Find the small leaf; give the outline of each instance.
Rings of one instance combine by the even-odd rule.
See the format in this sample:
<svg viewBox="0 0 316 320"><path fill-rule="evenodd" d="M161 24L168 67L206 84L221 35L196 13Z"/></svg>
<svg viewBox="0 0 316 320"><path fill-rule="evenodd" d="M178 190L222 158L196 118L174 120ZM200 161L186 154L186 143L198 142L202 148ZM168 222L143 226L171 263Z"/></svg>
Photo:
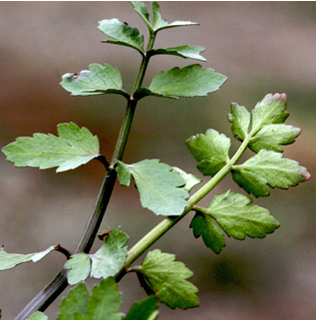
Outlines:
<svg viewBox="0 0 316 320"><path fill-rule="evenodd" d="M214 197L208 209L202 209L203 213L209 215L214 218L227 235L239 240L243 240L247 236L254 238L262 238L266 236L266 234L272 233L275 229L279 227L279 223L270 214L267 209L254 205L248 205L252 203L251 198L243 194L232 192L230 190L225 193Z"/></svg>
<svg viewBox="0 0 316 320"><path fill-rule="evenodd" d="M172 167L172 170L178 173L180 176L185 182L185 184L184 189L190 192L192 188L201 182L201 180L197 178L197 177L192 174L189 174L184 171L181 169L176 167Z"/></svg>
<svg viewBox="0 0 316 320"><path fill-rule="evenodd" d="M76 168L99 156L99 142L97 137L92 135L90 131L84 127L80 129L75 123L65 123L59 125L57 129L59 137L49 134L36 133L33 137L23 137L17 138L17 140L3 148L3 151L9 161L13 162L18 167L23 167L27 166L32 167L36 167L43 169L58 167L56 172L61 172Z"/></svg>
<svg viewBox="0 0 316 320"><path fill-rule="evenodd" d="M129 186L131 176L133 176L140 195L142 206L151 210L157 215L163 215L167 216L176 215L180 215L183 211L186 205L186 200L188 197L188 192L184 189L185 181L168 165L158 162L160 161L155 159L153 160L144 160L140 162L129 165L125 164L120 161L118 163L117 171L119 180L122 185Z"/></svg>
<svg viewBox="0 0 316 320"><path fill-rule="evenodd" d="M72 285L76 284L87 279L90 273L91 269L91 261L87 253L79 253L71 256L71 258L66 262L65 267L65 268L69 270L67 274L68 284Z"/></svg>
<svg viewBox="0 0 316 320"><path fill-rule="evenodd" d="M56 246L52 246L47 249L43 251L29 254L23 254L9 253L5 252L4 248L0 246L0 271L10 269L22 263L31 261L36 262L40 260L46 256L46 255L54 250L55 250Z"/></svg>
<svg viewBox="0 0 316 320"><path fill-rule="evenodd" d="M122 88L122 80L121 75L119 71L113 67L107 64L103 66L99 64L92 64L89 66L89 70L84 70L79 73L79 75L70 73L68 73L62 76L62 82L60 83L63 88L74 96L84 96L106 94L120 94L125 96L128 100L129 96Z"/></svg>
<svg viewBox="0 0 316 320"><path fill-rule="evenodd" d="M85 318L82 319L86 319L88 308L88 303L90 298L90 294L85 284L80 284L70 291L67 297L63 299L60 306L60 310L58 315L57 320L75 320L79 319L75 316L79 314Z"/></svg>
<svg viewBox="0 0 316 320"><path fill-rule="evenodd" d="M250 124L250 114L244 106L240 106L236 103L232 103L231 106L231 112L228 116L228 120L232 123L232 133L242 141L245 139L248 134L248 132Z"/></svg>
<svg viewBox="0 0 316 320"><path fill-rule="evenodd" d="M151 56L160 54L169 55L173 55L178 56L184 58L188 58L202 61L206 61L206 59L202 56L199 53L205 50L205 48L197 46L191 46L186 45L182 46L166 48L165 48L150 50L147 54Z"/></svg>
<svg viewBox="0 0 316 320"><path fill-rule="evenodd" d="M153 20L153 25L155 32L168 28L178 27L183 26L197 25L198 23L187 21L175 21L169 24L168 22L163 19L162 18L161 16L159 4L156 2L152 2L151 4Z"/></svg>
<svg viewBox="0 0 316 320"><path fill-rule="evenodd" d="M197 238L201 236L205 245L211 249L216 253L220 253L222 249L225 245L225 240L223 234L214 222L210 216L201 212L197 212L191 222L190 226L193 230L194 236Z"/></svg>
<svg viewBox="0 0 316 320"><path fill-rule="evenodd" d="M117 312L120 306L121 300L121 295L117 291L117 284L113 278L108 278L101 281L98 286L94 287L89 303L88 308L87 316L87 320L99 320L103 319L110 320L122 320L122 315Z"/></svg>
<svg viewBox="0 0 316 320"><path fill-rule="evenodd" d="M166 72L160 72L152 81L148 89L151 96L152 95L160 95L163 97L183 97L206 96L207 94L218 90L221 85L225 82L227 78L219 73L215 73L213 69L202 69L201 65L191 65L181 69L176 67Z"/></svg>
<svg viewBox="0 0 316 320"><path fill-rule="evenodd" d="M286 94L277 94L279 93L273 95L271 94L266 95L262 101L257 103L251 114L251 131L253 135L257 133L263 126L273 124L278 124L283 123L287 118L289 114L285 112L287 105L287 100Z"/></svg>
<svg viewBox="0 0 316 320"><path fill-rule="evenodd" d="M144 36L139 34L139 29L132 27L127 24L121 22L117 19L113 19L109 20L106 19L99 22L98 30L99 29L108 36L118 41L105 41L107 42L119 44L131 47L143 54Z"/></svg>
<svg viewBox="0 0 316 320"><path fill-rule="evenodd" d="M39 311L35 312L30 318L27 319L30 320L47 320L48 318L45 314ZM1 312L0 314L1 316Z"/></svg>
<svg viewBox="0 0 316 320"><path fill-rule="evenodd" d="M310 175L304 167L300 166L296 161L284 158L282 154L262 149L254 156L242 164L233 166L233 173L232 171L233 178L243 189L257 197L262 196L268 196L270 192L268 185L273 188L276 187L286 189L290 186L294 186L301 182L310 179Z"/></svg>
<svg viewBox="0 0 316 320"><path fill-rule="evenodd" d="M149 30L153 32L154 31L153 27L150 22L149 19L149 14L144 3L140 1L130 1L135 10L143 20L147 26Z"/></svg>
<svg viewBox="0 0 316 320"><path fill-rule="evenodd" d="M205 175L214 175L229 161L229 157L230 139L225 136L224 134L220 134L216 131L212 129L207 130L205 136L204 134L200 134L193 136L186 141L187 146L194 157L198 162L198 169Z"/></svg>
<svg viewBox="0 0 316 320"><path fill-rule="evenodd" d="M158 317L158 300L155 296L151 296L149 297L144 299L136 303L132 306L124 320L156 320Z"/></svg>
<svg viewBox="0 0 316 320"><path fill-rule="evenodd" d="M292 144L295 140L300 134L301 130L292 126L281 124L271 124L263 126L261 130L251 139L249 144L249 148L255 152L259 152L261 149L272 150L276 152L283 152L281 145L285 145Z"/></svg>
<svg viewBox="0 0 316 320"><path fill-rule="evenodd" d="M148 253L141 266L132 269L140 273L155 294L160 300L171 308L176 308L185 309L199 306L199 302L196 294L198 290L195 286L186 280L194 274L181 262L175 261L175 255L166 253L162 253L159 249L157 249Z"/></svg>

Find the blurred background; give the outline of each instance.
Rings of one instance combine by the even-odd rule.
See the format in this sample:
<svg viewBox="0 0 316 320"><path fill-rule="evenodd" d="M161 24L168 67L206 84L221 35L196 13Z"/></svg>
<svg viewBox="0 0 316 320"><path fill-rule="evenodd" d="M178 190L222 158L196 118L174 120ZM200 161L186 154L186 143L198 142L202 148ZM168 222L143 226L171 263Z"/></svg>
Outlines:
<svg viewBox="0 0 316 320"><path fill-rule="evenodd" d="M206 97L175 100L147 98L140 101L124 158L127 163L137 162L145 158L159 158L163 162L177 166L200 177L195 161L183 142L192 135L213 128L231 137L230 126L227 120L231 102L236 102L250 109L268 93L287 92L289 117L286 123L304 129L294 145L285 147L285 156L294 158L307 168L313 177L310 181L288 190L273 190L268 198L254 199L254 203L266 207L281 224L281 228L264 239L247 239L241 242L227 237L226 248L218 255L206 248L201 239L195 239L189 227L190 219L183 220L153 247L173 253L195 273L191 280L199 289L200 308L185 311L177 310L172 311L161 305L160 319L238 320L315 319L316 309L316 249L315 178L316 46L316 2L197 2L160 2L162 14L168 21L185 20L199 22L200 26L170 29L159 33L155 48L184 45L201 45L207 49L202 54L208 61L202 64L228 76L228 80L219 91ZM125 100L118 96L72 97L58 85L64 72L78 73L92 63L111 64L121 71L126 91L131 89L140 61L140 55L129 48L100 43L108 38L97 29L98 20L116 18L136 27L147 36L147 30L129 2L1 2L0 9L0 100L0 147L5 146L19 136L30 136L36 132L55 134L58 123L74 121L80 127L84 126L99 137L102 152L110 159L125 108ZM29 253L43 250L56 243L74 251L95 201L104 173L102 165L95 161L72 172L56 174L54 169L45 171L29 168L16 168L0 153L0 222L0 245L5 245L7 252ZM0 306L4 320L14 318L29 301L59 270L66 260L61 254L54 252L38 263L30 263L0 273ZM117 183L101 231L119 226L130 236L129 247L162 219L141 208L136 188L123 188ZM125 277L119 285L123 296L122 312L126 312L132 303L146 296L133 273ZM175 66L181 67L199 62L169 56L157 56L151 60L144 86L160 71L166 71ZM227 177L201 205L208 205L213 195L229 190L244 192ZM61 297L45 313L55 320ZM232 152L238 147L238 142L233 142ZM94 250L101 246L100 242L95 245Z"/></svg>

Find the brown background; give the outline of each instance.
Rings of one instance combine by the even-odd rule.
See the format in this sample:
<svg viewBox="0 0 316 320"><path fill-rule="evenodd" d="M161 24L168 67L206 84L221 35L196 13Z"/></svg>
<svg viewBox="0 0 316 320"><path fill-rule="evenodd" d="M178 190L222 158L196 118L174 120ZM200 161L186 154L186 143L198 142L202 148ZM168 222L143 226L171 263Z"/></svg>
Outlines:
<svg viewBox="0 0 316 320"><path fill-rule="evenodd" d="M286 92L288 96L289 123L304 129L294 145L286 147L285 155L294 158L309 169L313 180L287 191L272 189L272 195L264 199L254 199L254 203L268 208L281 224L281 228L264 240L248 239L241 241L227 238L227 246L219 256L207 249L200 239L194 239L187 219L179 224L154 246L174 254L195 273L191 281L199 287L200 308L186 311L170 311L162 306L160 313L161 319L238 320L315 319L316 276L315 185L313 178L315 174L316 48L316 2L161 2L162 15L170 22L177 20L189 20L199 22L200 26L164 30L159 35L155 48L187 44L204 46L207 60L203 65L228 76L228 81L221 90L206 97L174 101L147 97L139 105L124 159L125 162L135 162L147 158L158 158L171 165L175 165L200 177L195 161L184 145L184 139L212 128L231 136L230 125L226 119L230 103L234 101L250 109L268 93ZM90 63L108 63L121 69L125 89L130 91L140 60L139 54L132 49L99 43L107 38L97 28L97 21L116 18L138 28L148 36L143 24L128 2L0 2L0 62L1 66L0 95L0 147L4 146L19 136L30 136L36 132L56 134L56 124L72 121L88 128L100 138L102 152L110 158L125 107L123 98L117 96L71 97L59 85L62 74L87 69ZM102 166L93 162L74 171L55 175L55 170L17 169L0 154L0 200L0 241L8 252L26 253L40 251L58 242L73 252L93 206L104 172ZM0 274L0 305L4 319L12 319L35 294L49 281L65 262L64 257L57 253L52 253L42 261L23 265ZM107 230L118 225L130 236L129 247L162 219L141 208L136 190L117 185L102 230ZM145 296L134 275L128 275L120 285L124 303L121 310L125 313L134 301ZM159 57L152 58L145 84L160 71L197 62L173 57ZM241 191L228 176L212 195L223 192L230 188L235 191ZM55 316L60 300L46 312L52 320ZM202 203L209 204L210 197ZM233 142L233 150L239 145Z"/></svg>

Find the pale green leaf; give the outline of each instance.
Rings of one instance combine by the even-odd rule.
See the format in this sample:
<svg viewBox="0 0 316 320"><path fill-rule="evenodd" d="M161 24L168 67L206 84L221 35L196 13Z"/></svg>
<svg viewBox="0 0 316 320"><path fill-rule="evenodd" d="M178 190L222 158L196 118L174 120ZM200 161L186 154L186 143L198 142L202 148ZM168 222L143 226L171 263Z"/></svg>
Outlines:
<svg viewBox="0 0 316 320"><path fill-rule="evenodd" d="M33 137L23 137L17 138L17 140L3 148L3 151L9 161L13 162L18 167L23 167L27 166L32 167L36 167L43 169L58 167L56 171L59 172L65 171L76 168L99 156L99 142L97 137L92 135L90 131L84 127L80 129L75 123L65 123L59 125L57 129L59 137L49 134L36 133Z"/></svg>
<svg viewBox="0 0 316 320"><path fill-rule="evenodd" d="M94 288L89 302L87 316L87 320L122 320L122 314L117 313L120 306L121 300L121 296L117 289L117 284L113 278L108 278L103 280L96 286Z"/></svg>
<svg viewBox="0 0 316 320"><path fill-rule="evenodd" d="M89 66L89 70L82 70L79 74L67 73L62 76L62 81L60 84L65 90L69 92L74 96L84 96L106 94L120 94L129 99L129 95L122 89L122 80L120 72L115 68L107 64L103 66L99 64L92 64Z"/></svg>
<svg viewBox="0 0 316 320"><path fill-rule="evenodd" d="M232 103L231 106L231 112L228 116L228 120L232 123L232 127L231 129L234 136L239 138L242 142L245 139L248 134L250 123L251 118L250 114L244 106L240 106L236 103Z"/></svg>
<svg viewBox="0 0 316 320"><path fill-rule="evenodd" d="M65 267L65 268L69 270L67 274L68 284L72 285L76 284L87 279L90 273L91 269L91 261L87 253L79 253L71 256L71 258L66 262Z"/></svg>
<svg viewBox="0 0 316 320"><path fill-rule="evenodd" d="M278 152L282 152L283 150L282 145L292 144L299 135L300 135L301 131L300 129L289 125L281 124L272 124L263 126L261 130L251 139L249 144L249 148L255 152L259 152L261 149L272 150Z"/></svg>
<svg viewBox="0 0 316 320"><path fill-rule="evenodd" d="M30 318L27 319L30 320L47 320L48 318L45 314L39 311L35 312ZM1 312L0 314L1 316Z"/></svg>
<svg viewBox="0 0 316 320"><path fill-rule="evenodd" d="M184 58L195 59L193 60L207 61L204 57L200 55L200 51L201 52L205 50L205 48L197 46L191 46L185 45L183 46L173 47L167 48L155 49L148 52L148 54L152 56L161 54L168 55L173 55L178 56Z"/></svg>
<svg viewBox="0 0 316 320"><path fill-rule="evenodd" d="M120 22L119 20L114 18L109 20L106 19L99 22L98 30L99 29L108 36L116 40L117 42L110 41L112 43L123 44L127 46L131 47L143 54L144 39L143 35L140 35L138 29L130 26L128 24ZM105 42L110 42L109 40Z"/></svg>
<svg viewBox="0 0 316 320"><path fill-rule="evenodd" d="M258 102L254 109L252 110L251 117L251 131L253 135L257 133L263 126L273 124L277 124L284 123L288 116L288 112L285 112L287 105L287 100L286 94L277 94L279 93L273 95L271 94L266 95L262 101Z"/></svg>
<svg viewBox="0 0 316 320"><path fill-rule="evenodd" d="M193 233L196 238L202 236L203 241L208 248L212 249L216 253L220 253L222 249L225 245L225 240L223 234L218 227L214 222L210 216L201 212L197 212L191 222L190 227L193 228Z"/></svg>
<svg viewBox="0 0 316 320"><path fill-rule="evenodd" d="M210 129L206 131L206 134L200 134L193 136L186 141L187 146L194 157L198 162L198 169L205 175L215 175L229 160L230 139L223 134L219 134L216 130Z"/></svg>
<svg viewBox="0 0 316 320"><path fill-rule="evenodd" d="M185 182L185 184L184 189L190 192L192 188L201 182L201 180L197 178L197 177L192 174L189 174L184 171L181 169L176 167L172 167L172 170L178 173L180 176Z"/></svg>
<svg viewBox="0 0 316 320"><path fill-rule="evenodd" d="M262 238L266 236L266 234L272 233L275 229L279 227L279 224L267 209L254 205L249 205L253 202L251 198L243 194L232 192L230 190L225 193L214 197L208 209L203 209L204 214L207 214L214 218L222 229L226 232L226 234L240 240L244 239L247 236L254 238Z"/></svg>
<svg viewBox="0 0 316 320"><path fill-rule="evenodd" d="M148 89L149 90L148 94L174 98L179 97L184 97L205 96L210 93L217 91L227 78L219 73L215 73L213 69L202 69L202 65L191 65L181 69L176 67L166 72L160 72L152 81Z"/></svg>
<svg viewBox="0 0 316 320"><path fill-rule="evenodd" d="M167 216L172 215L180 215L183 211L186 205L186 200L188 197L188 192L184 189L185 181L168 165L158 162L160 161L155 159L153 160L144 160L140 162L129 165L119 161L117 169L119 179L121 184L128 186L130 183L131 176L133 176L140 195L142 206L152 211L157 215L163 215Z"/></svg>
<svg viewBox="0 0 316 320"><path fill-rule="evenodd" d="M159 249L157 249L148 253L141 266L133 268L135 270L140 273L141 276L158 298L164 303L171 308L176 308L185 309L199 306L199 302L196 294L198 290L194 285L186 280L194 274L181 262L175 261L175 255L166 253L162 253Z"/></svg>
<svg viewBox="0 0 316 320"><path fill-rule="evenodd" d="M57 320L76 320L79 318L75 315L81 315L85 320L86 318L88 309L88 305L90 297L90 295L86 285L80 284L70 291L67 297L63 299L60 306L60 310L58 315Z"/></svg>
<svg viewBox="0 0 316 320"><path fill-rule="evenodd" d="M33 261L31 262L36 262L40 260L46 256L49 253L56 249L56 246L52 246L47 249L43 251L29 254L25 254L9 253L6 252L3 247L0 247L0 271L10 269L22 263Z"/></svg>
<svg viewBox="0 0 316 320"><path fill-rule="evenodd" d="M154 31L153 27L150 22L149 19L149 14L144 3L140 1L130 1L135 10L143 20L147 26L149 30L153 32Z"/></svg>
<svg viewBox="0 0 316 320"><path fill-rule="evenodd" d="M276 187L286 189L290 186L294 186L301 182L310 179L310 175L305 168L301 166L295 161L290 159L284 158L282 154L262 149L254 156L242 164L233 166L233 173L232 171L233 178L238 184L240 186L250 193L257 197L262 196L268 196L270 192L268 185L273 188Z"/></svg>
<svg viewBox="0 0 316 320"><path fill-rule="evenodd" d="M151 296L133 304L124 320L156 320L158 317L158 300L155 296Z"/></svg>

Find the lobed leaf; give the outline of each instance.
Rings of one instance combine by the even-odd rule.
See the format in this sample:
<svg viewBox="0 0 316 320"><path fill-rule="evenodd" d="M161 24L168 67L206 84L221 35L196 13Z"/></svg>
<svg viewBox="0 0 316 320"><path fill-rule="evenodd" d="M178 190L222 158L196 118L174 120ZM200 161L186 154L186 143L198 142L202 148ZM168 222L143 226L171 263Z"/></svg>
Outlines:
<svg viewBox="0 0 316 320"><path fill-rule="evenodd" d="M276 187L286 189L290 186L294 186L301 182L310 179L310 175L305 168L299 165L296 161L284 158L282 154L262 149L254 156L242 164L233 166L232 176L238 185L245 189L248 193L252 193L255 197L264 196L268 196L270 192L268 185L273 188Z"/></svg>
<svg viewBox="0 0 316 320"><path fill-rule="evenodd" d="M194 274L182 263L175 260L175 255L166 253L162 253L159 249L157 249L148 253L141 266L132 268L138 272L139 272L139 276L143 279L159 299L164 303L171 308L176 308L185 309L199 306L199 302L196 294L198 290L195 286L186 280Z"/></svg>
<svg viewBox="0 0 316 320"><path fill-rule="evenodd" d="M144 3L140 1L130 1L135 10L139 15L145 23L150 31L154 31L153 27L149 20L149 14Z"/></svg>
<svg viewBox="0 0 316 320"><path fill-rule="evenodd" d="M154 296L150 296L134 304L130 309L127 315L124 319L125 320L156 320L158 317L158 301L157 297Z"/></svg>
<svg viewBox="0 0 316 320"><path fill-rule="evenodd" d="M84 70L79 73L79 75L70 73L68 73L62 76L62 82L60 83L63 88L74 96L84 96L106 94L118 94L122 95L128 99L129 95L122 89L122 80L120 72L115 68L107 64L103 66L99 64L92 64L89 66L89 70Z"/></svg>
<svg viewBox="0 0 316 320"><path fill-rule="evenodd" d="M173 47L167 48L155 49L148 51L148 55L152 56L161 54L168 55L173 55L178 56L184 58L188 58L203 61L207 61L204 57L200 55L200 51L201 52L205 50L205 48L197 46L191 46L185 45L183 46Z"/></svg>
<svg viewBox="0 0 316 320"><path fill-rule="evenodd" d="M55 250L56 246L52 246L47 249L43 251L29 254L23 254L9 253L5 252L4 248L0 246L0 271L10 269L22 263L33 261L31 262L36 262L40 260L46 256L49 253L54 250Z"/></svg>
<svg viewBox="0 0 316 320"><path fill-rule="evenodd" d="M180 215L183 211L186 205L186 200L188 197L188 192L184 189L185 181L168 165L158 162L160 161L155 159L153 160L144 160L140 162L128 165L120 161L118 161L117 171L119 180L122 185L129 186L132 175L140 195L140 199L143 207L147 208L152 211L157 215L171 216L172 215Z"/></svg>
<svg viewBox="0 0 316 320"><path fill-rule="evenodd" d="M50 134L46 135L46 134L37 133L32 137L23 137L17 138L15 142L11 143L2 149L3 151L9 161L13 162L18 167L36 167L43 169L58 167L56 172L61 172L76 168L99 156L99 142L97 137L92 135L90 131L84 127L80 129L75 123L64 123L57 126L58 137Z"/></svg>
<svg viewBox="0 0 316 320"><path fill-rule="evenodd" d="M210 129L206 131L206 134L199 134L192 137L186 140L186 144L190 151L194 157L198 162L198 169L205 175L215 175L229 160L230 139L223 134L219 134L216 130Z"/></svg>
<svg viewBox="0 0 316 320"><path fill-rule="evenodd" d="M100 30L108 36L116 40L117 41L105 41L105 42L123 45L134 48L142 54L143 54L144 36L139 34L139 29L132 27L125 23L120 22L119 20L114 18L109 20L107 19L100 21L98 28Z"/></svg>
<svg viewBox="0 0 316 320"><path fill-rule="evenodd" d="M228 116L228 120L232 123L232 127L231 129L234 136L239 138L242 142L245 139L248 134L251 118L250 114L244 106L240 106L236 103L232 103L231 106L231 112Z"/></svg>
<svg viewBox="0 0 316 320"><path fill-rule="evenodd" d="M84 253L79 253L71 256L71 258L66 262L65 267L65 268L69 270L67 274L68 283L71 285L74 285L78 283L87 279L90 274L91 268L91 259L90 259L88 254Z"/></svg>

